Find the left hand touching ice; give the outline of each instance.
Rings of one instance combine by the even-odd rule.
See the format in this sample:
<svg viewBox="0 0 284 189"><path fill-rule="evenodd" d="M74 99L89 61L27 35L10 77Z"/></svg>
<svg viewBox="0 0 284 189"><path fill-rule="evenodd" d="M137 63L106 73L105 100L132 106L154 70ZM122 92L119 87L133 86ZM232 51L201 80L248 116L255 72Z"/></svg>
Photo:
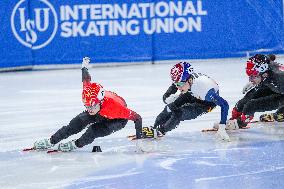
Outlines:
<svg viewBox="0 0 284 189"><path fill-rule="evenodd" d="M222 140L227 141L229 142L230 140L229 136L226 131L226 129L225 131L226 125L224 124L220 124L216 123L218 124L215 123L213 127L214 128L218 129L217 134Z"/></svg>

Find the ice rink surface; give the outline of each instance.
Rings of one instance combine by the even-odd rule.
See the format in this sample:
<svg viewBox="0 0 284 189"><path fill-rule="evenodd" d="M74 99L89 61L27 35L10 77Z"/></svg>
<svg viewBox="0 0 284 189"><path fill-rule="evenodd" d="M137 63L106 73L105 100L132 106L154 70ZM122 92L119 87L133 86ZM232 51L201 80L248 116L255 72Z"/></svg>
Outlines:
<svg viewBox="0 0 284 189"><path fill-rule="evenodd" d="M22 148L31 147L35 140L49 137L61 127L68 124L71 119L84 110L81 100L81 69L64 70L32 71L0 73L0 172L0 188L36 189L41 188L62 188L75 189L79 188L120 189L193 189L217 188L236 189L244 188L249 189L284 189L284 124L252 124L250 129L229 132L232 142L224 142L219 140L214 133L202 133L200 129L212 127L214 122L218 122L220 118L220 107L194 120L182 122L177 129L169 133L159 141L143 141L143 146L154 149L149 153L137 152L136 143L128 140L126 136L135 133L134 124L130 121L124 129L109 136L97 139L90 145L70 153L22 152ZM164 107L162 96L170 84L169 71L173 64L152 64L115 67L96 67L89 70L94 81L101 83L106 90L113 91L125 98L129 107L142 115L144 127L153 125L155 118ZM220 95L228 101L231 109L242 96L242 87L248 82L245 73L245 59L224 59L222 60L196 60L191 62L196 71L208 75L217 81L220 87ZM99 153L91 153L93 145L100 145L103 152ZM83 133L73 136L67 140L79 137ZM284 59L280 57L279 62L284 63ZM255 120L260 115L256 113Z"/></svg>

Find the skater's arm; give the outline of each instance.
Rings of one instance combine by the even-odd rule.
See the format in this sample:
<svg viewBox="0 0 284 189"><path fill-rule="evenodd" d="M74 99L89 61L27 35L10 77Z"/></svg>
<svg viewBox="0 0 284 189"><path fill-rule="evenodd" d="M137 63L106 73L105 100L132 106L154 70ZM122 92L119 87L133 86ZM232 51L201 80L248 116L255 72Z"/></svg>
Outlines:
<svg viewBox="0 0 284 189"><path fill-rule="evenodd" d="M82 80L83 84L85 82L90 82L91 81L91 77L89 73L87 68L82 68Z"/></svg>
<svg viewBox="0 0 284 189"><path fill-rule="evenodd" d="M142 118L139 114L132 110L124 106L120 105L119 104L119 108L113 108L118 110L117 115L118 115L117 117L129 120L134 121L136 132L136 136L138 139L141 138L142 132Z"/></svg>
<svg viewBox="0 0 284 189"><path fill-rule="evenodd" d="M127 108L125 108L129 110L129 113L127 119L134 121L136 132L136 138L139 139L141 138L142 132L142 118L139 114L134 111Z"/></svg>
<svg viewBox="0 0 284 189"><path fill-rule="evenodd" d="M182 107L183 106L188 103L192 103L200 101L201 100L199 100L193 96L192 95L190 92L186 92L188 93L185 93L181 95L173 102L168 105L168 107L171 111L175 111Z"/></svg>
<svg viewBox="0 0 284 189"><path fill-rule="evenodd" d="M221 107L221 117L220 124L226 124L228 114L229 106L226 100L221 97L220 97L218 93L216 93L214 89L210 89L205 98L208 101L214 102L217 105Z"/></svg>
<svg viewBox="0 0 284 189"><path fill-rule="evenodd" d="M168 101L167 100L171 95L176 93L178 89L177 88L173 83L164 94L163 97L163 102L166 104L168 104Z"/></svg>

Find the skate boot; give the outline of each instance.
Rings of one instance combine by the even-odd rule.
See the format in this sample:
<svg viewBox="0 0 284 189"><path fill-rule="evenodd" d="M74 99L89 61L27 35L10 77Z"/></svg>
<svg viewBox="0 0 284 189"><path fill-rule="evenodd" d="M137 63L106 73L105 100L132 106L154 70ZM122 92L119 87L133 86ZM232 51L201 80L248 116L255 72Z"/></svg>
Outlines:
<svg viewBox="0 0 284 189"><path fill-rule="evenodd" d="M274 119L278 122L284 122L284 114L282 113L274 113Z"/></svg>
<svg viewBox="0 0 284 189"><path fill-rule="evenodd" d="M275 121L273 113L270 113L266 114L262 114L260 117L260 121L263 122L274 122Z"/></svg>
<svg viewBox="0 0 284 189"><path fill-rule="evenodd" d="M273 122L275 121L280 122L284 122L284 115L283 113L279 113L275 112L277 113L272 113L264 114L260 116L260 121L263 122Z"/></svg>
<svg viewBox="0 0 284 189"><path fill-rule="evenodd" d="M154 128L151 126L149 127L143 127L142 130L142 138L155 138L162 137L164 134L158 129L160 128Z"/></svg>
<svg viewBox="0 0 284 189"><path fill-rule="evenodd" d="M71 151L78 148L76 145L74 140L73 140L71 141L70 141L66 143L60 143L58 147L58 151L67 152Z"/></svg>
<svg viewBox="0 0 284 189"><path fill-rule="evenodd" d="M51 144L50 139L41 139L43 140L39 140L34 143L34 149L37 150L46 150L50 149L55 145Z"/></svg>

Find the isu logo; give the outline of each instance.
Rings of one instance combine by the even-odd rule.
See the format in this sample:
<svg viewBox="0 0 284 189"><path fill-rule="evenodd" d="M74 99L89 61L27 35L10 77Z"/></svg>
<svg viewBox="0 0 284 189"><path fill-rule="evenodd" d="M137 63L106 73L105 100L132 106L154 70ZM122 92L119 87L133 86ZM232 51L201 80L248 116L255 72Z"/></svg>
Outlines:
<svg viewBox="0 0 284 189"><path fill-rule="evenodd" d="M20 0L13 9L11 17L11 27L14 35L19 42L25 46L34 49L39 49L44 47L50 43L54 37L57 31L58 25L57 15L53 6L46 0L39 0L31 2L27 0Z"/></svg>

